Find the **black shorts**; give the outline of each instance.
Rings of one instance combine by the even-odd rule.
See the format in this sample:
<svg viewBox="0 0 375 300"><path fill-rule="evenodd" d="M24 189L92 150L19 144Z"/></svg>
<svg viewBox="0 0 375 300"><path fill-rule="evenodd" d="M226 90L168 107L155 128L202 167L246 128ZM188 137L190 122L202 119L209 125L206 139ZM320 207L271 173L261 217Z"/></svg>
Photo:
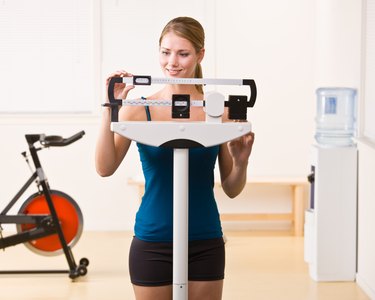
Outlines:
<svg viewBox="0 0 375 300"><path fill-rule="evenodd" d="M129 269L131 281L134 285L147 286L156 286L171 285L173 282L173 243L146 242L134 237L130 247L129 260ZM193 241L189 242L188 276L188 280L193 281L207 281L220 280L224 279L225 259L225 247L223 238L218 238L214 239Z"/></svg>

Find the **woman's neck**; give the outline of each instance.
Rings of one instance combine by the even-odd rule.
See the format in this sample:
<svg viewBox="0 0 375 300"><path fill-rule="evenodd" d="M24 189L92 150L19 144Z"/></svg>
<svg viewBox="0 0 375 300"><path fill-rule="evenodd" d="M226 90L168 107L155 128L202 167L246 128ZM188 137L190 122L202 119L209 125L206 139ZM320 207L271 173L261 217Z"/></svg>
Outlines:
<svg viewBox="0 0 375 300"><path fill-rule="evenodd" d="M165 99L171 99L173 94L189 94L192 100L198 100L203 99L203 94L202 94L196 89L195 85L167 85L161 90L160 90L158 94L168 98Z"/></svg>

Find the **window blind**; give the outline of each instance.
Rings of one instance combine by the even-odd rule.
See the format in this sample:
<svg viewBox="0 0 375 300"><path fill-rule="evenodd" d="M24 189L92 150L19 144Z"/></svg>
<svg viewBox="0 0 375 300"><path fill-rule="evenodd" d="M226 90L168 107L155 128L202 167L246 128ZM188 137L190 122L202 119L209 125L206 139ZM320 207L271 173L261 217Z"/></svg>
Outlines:
<svg viewBox="0 0 375 300"><path fill-rule="evenodd" d="M62 1L52 0L2 0L0 4L0 113L79 113L92 111L94 106L93 71L93 55L92 42L93 38L92 9L90 0L66 0Z"/></svg>

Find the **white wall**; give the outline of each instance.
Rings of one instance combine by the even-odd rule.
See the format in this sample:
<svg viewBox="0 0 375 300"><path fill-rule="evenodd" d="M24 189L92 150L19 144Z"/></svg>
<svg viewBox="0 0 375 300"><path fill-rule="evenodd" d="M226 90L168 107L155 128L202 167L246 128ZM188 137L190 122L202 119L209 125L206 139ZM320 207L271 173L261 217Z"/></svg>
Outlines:
<svg viewBox="0 0 375 300"><path fill-rule="evenodd" d="M371 299L375 299L375 245L375 237L373 231L375 227L374 213L375 209L375 188L374 184L375 172L375 145L361 140L358 144L359 148L359 169L358 178L359 182L358 191L358 268L357 279L358 283L371 298Z"/></svg>
<svg viewBox="0 0 375 300"><path fill-rule="evenodd" d="M374 98L374 75L375 39L374 33L375 9L375 0L367 0L363 2L362 12L363 18L363 57L362 61L363 73L363 77L362 94L360 110L361 117L360 122L360 137L358 143L359 154L358 165L359 166L358 173L358 265L357 282L361 286L371 299L375 299L375 237L372 231L375 226L375 220L374 216L375 206L375 189L374 185L375 171L375 150L374 135L375 129L373 120Z"/></svg>
<svg viewBox="0 0 375 300"><path fill-rule="evenodd" d="M312 1L288 0L286 4L276 0L269 2L236 0L230 4L225 1L197 0L178 5L172 0L157 1L157 9L150 6L150 1L94 1L94 31L95 61L94 70L99 70L96 79L100 85L94 87L98 109L104 95L104 80L109 73L120 68L139 74L161 75L157 61L158 39L162 28L170 18L181 15L190 15L200 20L206 29L206 57L203 65L205 77L242 78L249 77L255 79L258 86L258 102L248 114L256 133L256 141L251 159L250 176L305 176L308 171L309 148L313 138L315 97L313 89L314 9ZM0 164L2 168L1 180L2 184L1 197L3 203L12 196L30 174L19 153L27 147L22 135L27 133L44 132L48 134L69 135L84 129L87 134L82 140L66 148L45 150L41 153L51 185L72 195L79 203L83 211L86 230L131 230L138 205L137 192L134 187L127 184L127 178L141 176L136 147L132 147L123 164L114 176L102 179L94 171L94 152L97 130L100 119L100 109L86 115L55 115L25 114L1 115L0 123L1 149ZM152 93L147 89L137 88L130 96L135 97ZM232 90L220 87L219 91L225 94ZM284 191L284 201L288 196L288 191ZM289 209L285 200L285 210Z"/></svg>
<svg viewBox="0 0 375 300"><path fill-rule="evenodd" d="M358 98L360 107L359 124L363 123L364 111L362 107L364 94L362 82L365 78L361 75L365 73L361 66L367 63L362 51L364 46L361 42L365 32L362 27L365 7L361 1L349 0L316 0L316 48L315 82L316 86L343 86L357 88L359 96ZM374 213L375 209L374 205L375 191L373 181L375 177L375 144L363 138L363 125L359 129L358 150L358 248L357 282L371 298L375 299L375 270L374 266L375 238L372 230L375 226Z"/></svg>
<svg viewBox="0 0 375 300"><path fill-rule="evenodd" d="M308 168L308 159L309 147L313 139L315 100L313 87L314 23L314 1L219 1L217 9L216 47L217 57L216 61L217 77L252 76L256 81L258 88L258 101L253 109L248 111L248 119L253 123L256 141L252 155L250 170L250 175L263 176L306 175Z"/></svg>

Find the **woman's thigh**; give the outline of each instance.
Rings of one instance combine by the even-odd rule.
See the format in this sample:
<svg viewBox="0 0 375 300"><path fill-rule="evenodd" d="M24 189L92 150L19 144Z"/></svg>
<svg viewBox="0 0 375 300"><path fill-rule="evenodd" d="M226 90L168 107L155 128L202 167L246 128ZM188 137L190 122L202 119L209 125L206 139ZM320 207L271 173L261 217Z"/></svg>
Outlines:
<svg viewBox="0 0 375 300"><path fill-rule="evenodd" d="M156 286L162 286L171 285L173 275L172 271L173 265L173 243L156 243L144 242L134 237L130 250L129 257L129 268L131 280L134 285L155 287ZM224 279L225 259L225 247L222 238L207 240L189 242L189 255L188 270L189 274L188 281L216 281Z"/></svg>
<svg viewBox="0 0 375 300"><path fill-rule="evenodd" d="M191 300L221 300L222 298L223 284L223 280L217 280L215 281L189 281L188 286L188 295L189 295L188 299Z"/></svg>
<svg viewBox="0 0 375 300"><path fill-rule="evenodd" d="M188 300L222 300L223 280L217 280L215 281L188 281ZM133 285L136 300L172 300L173 289L171 285L164 286L150 287L141 286Z"/></svg>
<svg viewBox="0 0 375 300"><path fill-rule="evenodd" d="M172 287L171 285L159 286L152 287L144 286L133 285L133 288L136 300L172 300Z"/></svg>

